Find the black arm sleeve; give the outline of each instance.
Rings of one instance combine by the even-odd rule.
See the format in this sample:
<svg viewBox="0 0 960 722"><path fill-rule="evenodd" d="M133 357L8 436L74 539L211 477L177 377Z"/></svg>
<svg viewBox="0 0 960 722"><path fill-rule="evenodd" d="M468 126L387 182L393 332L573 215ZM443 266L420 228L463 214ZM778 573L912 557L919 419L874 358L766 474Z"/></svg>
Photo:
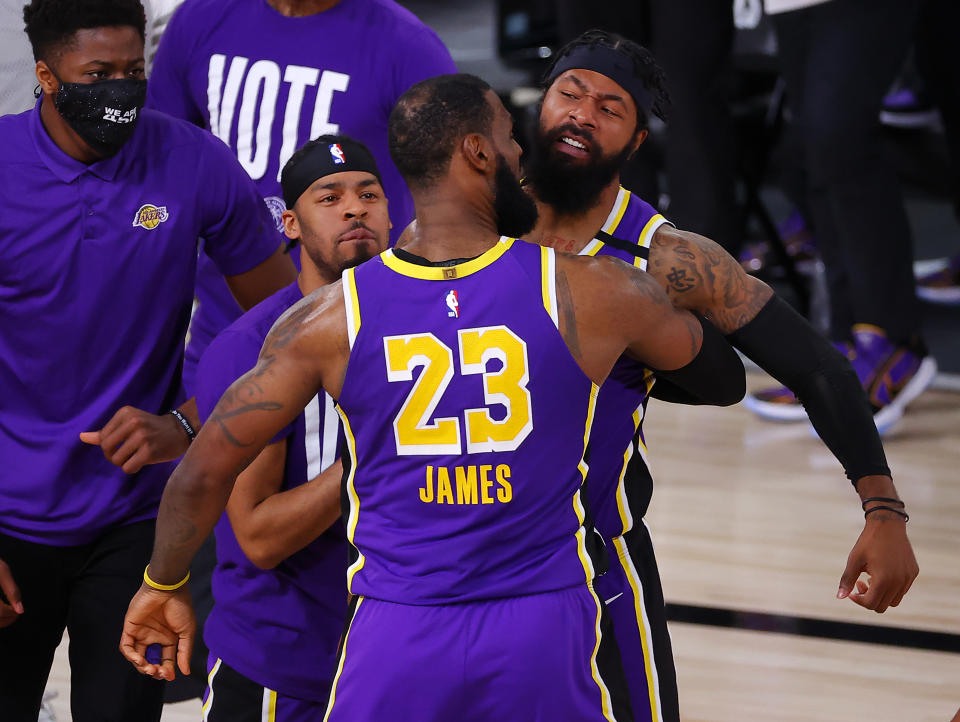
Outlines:
<svg viewBox="0 0 960 722"><path fill-rule="evenodd" d="M653 389L665 382L674 398L663 398L679 403L694 403L727 406L738 403L744 397L746 384L743 364L736 352L712 324L698 316L703 329L703 338L700 351L687 365L672 371L655 371L658 380Z"/></svg>
<svg viewBox="0 0 960 722"><path fill-rule="evenodd" d="M753 320L726 338L768 373L793 391L805 408L816 431L842 465L848 478L854 482L867 475L890 475L880 438L872 417L872 411L863 388L848 360L840 353L799 314L777 296L773 296Z"/></svg>

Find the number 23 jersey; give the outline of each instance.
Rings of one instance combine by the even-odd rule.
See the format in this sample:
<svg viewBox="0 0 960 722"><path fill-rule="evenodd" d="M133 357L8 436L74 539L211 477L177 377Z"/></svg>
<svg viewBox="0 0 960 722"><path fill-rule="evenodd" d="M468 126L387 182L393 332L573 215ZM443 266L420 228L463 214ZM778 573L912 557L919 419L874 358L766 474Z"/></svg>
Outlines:
<svg viewBox="0 0 960 722"><path fill-rule="evenodd" d="M583 458L598 390L577 365L558 330L553 250L505 238L479 257L450 267L423 266L401 259L390 250L342 276L351 351L339 405L346 438L343 507L351 553L347 584L351 593L406 604L441 604L551 591L589 582L601 570L602 544L592 531L583 484L587 470Z"/></svg>

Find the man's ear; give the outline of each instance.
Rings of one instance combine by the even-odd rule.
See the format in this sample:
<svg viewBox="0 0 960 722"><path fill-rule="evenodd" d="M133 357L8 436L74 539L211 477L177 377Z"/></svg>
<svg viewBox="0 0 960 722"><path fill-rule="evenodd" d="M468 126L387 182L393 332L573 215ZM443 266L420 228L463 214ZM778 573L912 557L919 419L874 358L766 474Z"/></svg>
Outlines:
<svg viewBox="0 0 960 722"><path fill-rule="evenodd" d="M488 139L483 135L476 133L472 133L467 135L462 139L460 148L463 155L469 165L482 174L487 174L495 162L493 150Z"/></svg>
<svg viewBox="0 0 960 722"><path fill-rule="evenodd" d="M641 145L644 143L648 136L648 130L644 129L638 132L632 142L632 149L628 157L631 158L633 157Z"/></svg>
<svg viewBox="0 0 960 722"><path fill-rule="evenodd" d="M301 231L298 218L292 210L284 210L281 217L282 219L284 233L290 240L295 241L300 239L301 235Z"/></svg>
<svg viewBox="0 0 960 722"><path fill-rule="evenodd" d="M44 60L38 60L35 69L36 78L43 93L48 94L53 94L59 89L59 83L50 67Z"/></svg>

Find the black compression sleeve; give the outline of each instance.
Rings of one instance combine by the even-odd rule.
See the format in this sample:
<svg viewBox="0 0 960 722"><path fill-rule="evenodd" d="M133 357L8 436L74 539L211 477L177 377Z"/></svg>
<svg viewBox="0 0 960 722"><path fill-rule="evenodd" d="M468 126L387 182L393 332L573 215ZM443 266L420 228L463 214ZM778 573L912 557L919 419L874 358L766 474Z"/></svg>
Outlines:
<svg viewBox="0 0 960 722"><path fill-rule="evenodd" d="M776 379L792 390L804 406L816 431L842 465L848 478L854 482L867 475L891 475L866 395L849 361L840 353L799 314L777 296L773 296L754 318L743 327L727 337L732 344Z"/></svg>
<svg viewBox="0 0 960 722"><path fill-rule="evenodd" d="M665 398L680 403L695 403L728 406L739 402L745 394L745 372L742 362L737 354L713 325L698 316L703 329L703 338L700 350L693 360L683 367L670 371L656 371L657 378L665 380L672 389L673 399ZM658 381L654 389L663 382Z"/></svg>

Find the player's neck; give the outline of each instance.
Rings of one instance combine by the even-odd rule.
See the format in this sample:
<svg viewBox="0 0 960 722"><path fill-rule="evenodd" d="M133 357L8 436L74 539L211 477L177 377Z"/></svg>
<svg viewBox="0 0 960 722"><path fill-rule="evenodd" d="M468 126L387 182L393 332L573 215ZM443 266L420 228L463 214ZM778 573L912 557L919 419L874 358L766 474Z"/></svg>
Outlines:
<svg viewBox="0 0 960 722"><path fill-rule="evenodd" d="M59 114L54 106L53 96L45 94L41 106L41 120L48 135L51 139L65 154L85 164L91 164L103 159L94 152Z"/></svg>
<svg viewBox="0 0 960 722"><path fill-rule="evenodd" d="M338 4L342 0L266 0L278 13L287 17L303 17L323 12L332 8Z"/></svg>
<svg viewBox="0 0 960 722"><path fill-rule="evenodd" d="M493 246L501 238L496 228L495 218L489 199L465 196L455 197L441 193L415 195L416 223L411 225L404 234L403 249L430 261L441 261L453 258L466 258L478 256Z"/></svg>
<svg viewBox="0 0 960 722"><path fill-rule="evenodd" d="M316 290L337 280L340 275L335 275L327 268L321 269L316 266L303 249L301 243L301 270L297 278L298 285L303 296L307 296Z"/></svg>
<svg viewBox="0 0 960 722"><path fill-rule="evenodd" d="M533 242L551 246L568 253L578 253L592 241L596 234L604 225L616 201L620 186L619 174L600 193L595 204L585 212L576 215L564 214L561 210L537 200L539 216L537 225L527 238Z"/></svg>

